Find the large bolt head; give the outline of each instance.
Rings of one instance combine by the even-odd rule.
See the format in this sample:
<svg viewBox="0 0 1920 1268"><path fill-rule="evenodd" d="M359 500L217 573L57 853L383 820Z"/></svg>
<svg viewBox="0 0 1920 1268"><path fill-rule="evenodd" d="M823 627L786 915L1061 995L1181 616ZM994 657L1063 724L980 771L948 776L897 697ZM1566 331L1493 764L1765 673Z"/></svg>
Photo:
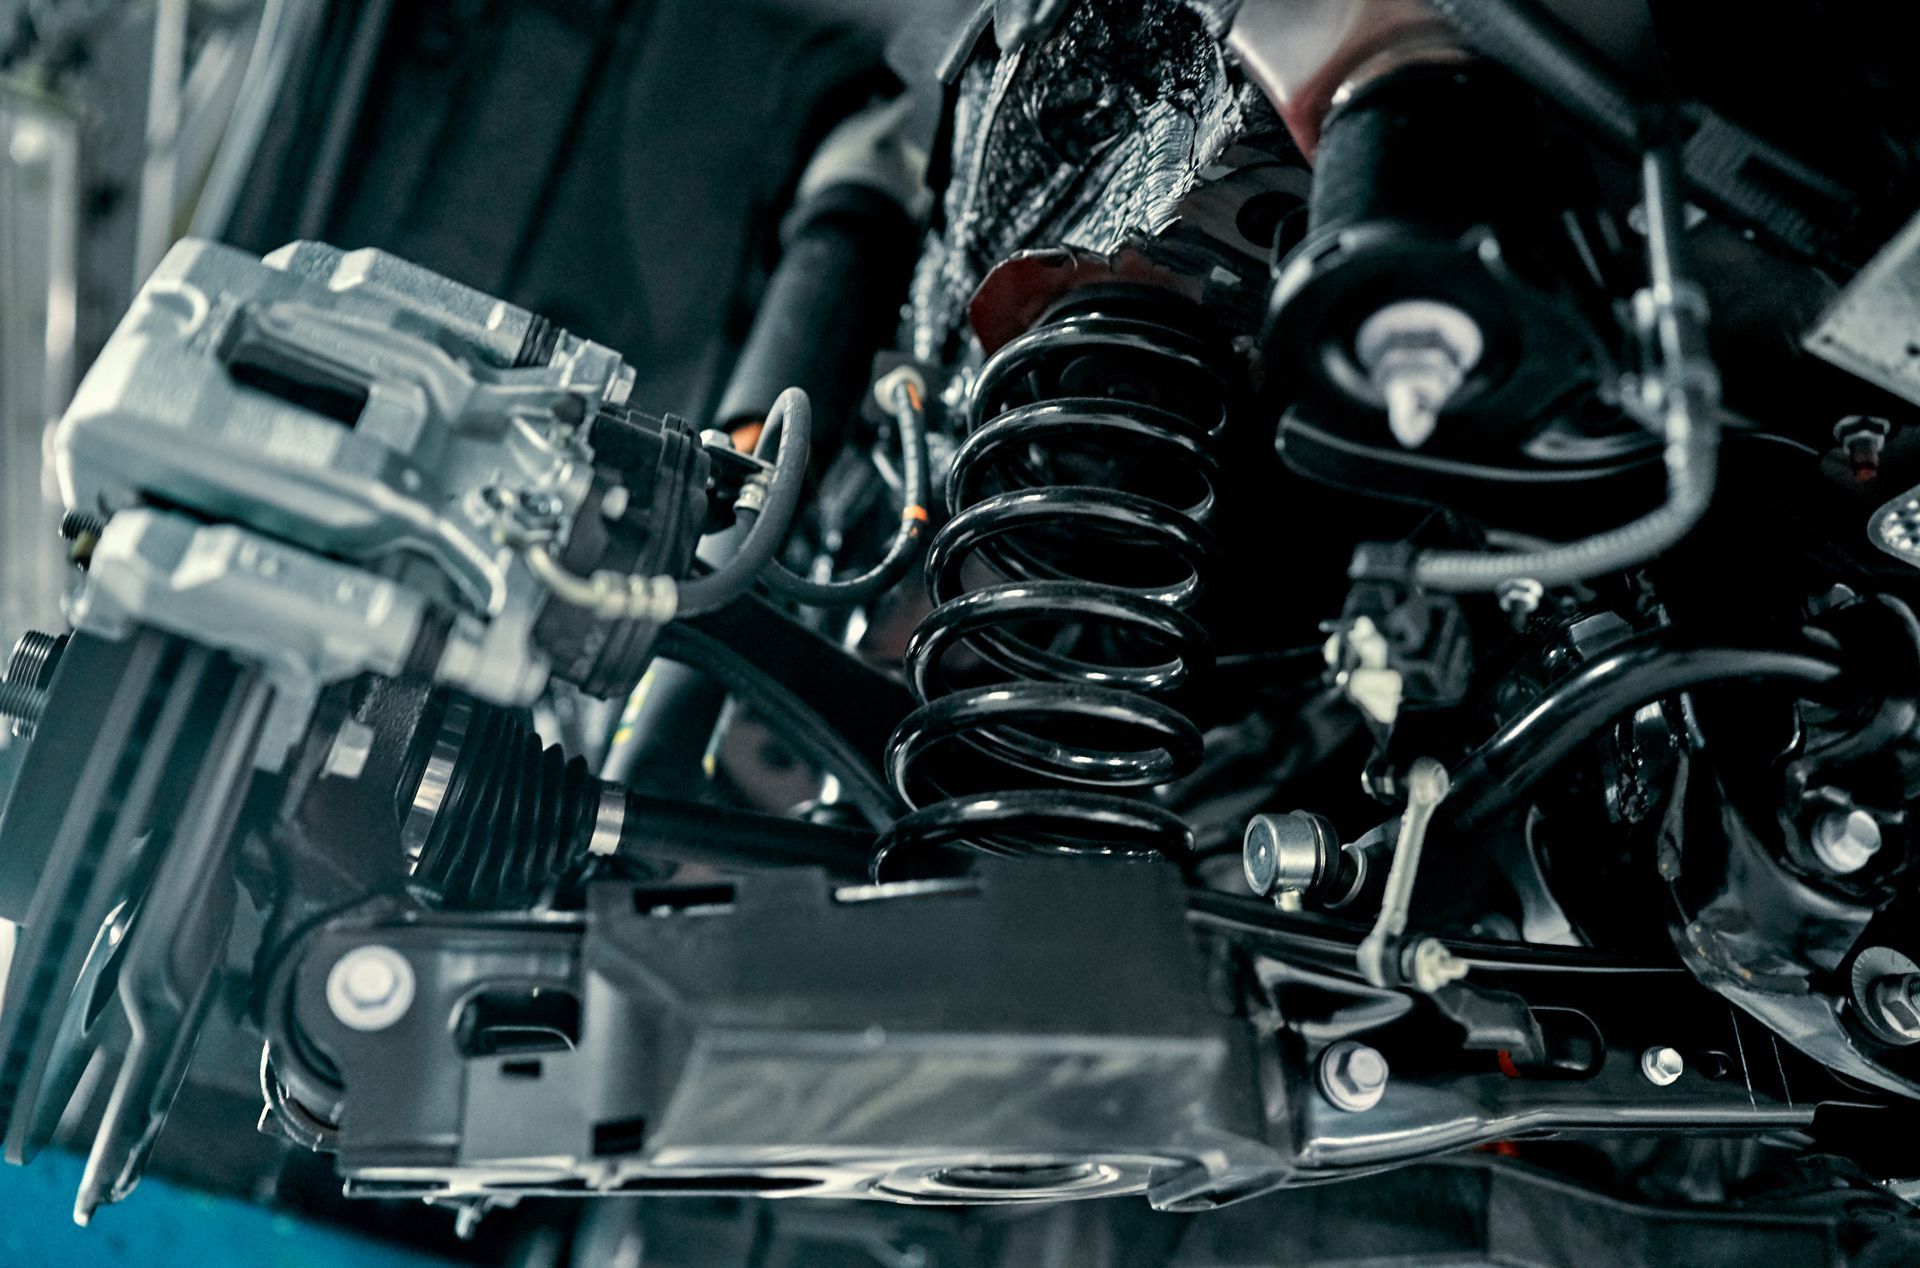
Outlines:
<svg viewBox="0 0 1920 1268"><path fill-rule="evenodd" d="M1364 1112L1378 1104L1388 1084L1390 1071L1386 1059L1378 1050L1356 1041L1344 1040L1331 1045L1322 1053L1318 1069L1318 1082L1327 1100L1338 1109L1349 1112Z"/></svg>
<svg viewBox="0 0 1920 1268"><path fill-rule="evenodd" d="M1889 1032L1910 1041L1920 1041L1920 974L1901 974L1883 978L1872 985L1868 997L1877 1014L1877 1019Z"/></svg>
<svg viewBox="0 0 1920 1268"><path fill-rule="evenodd" d="M1685 1065L1682 1055L1673 1047L1657 1046L1646 1049L1641 1056L1641 1070L1647 1080L1657 1086L1670 1086L1678 1080L1684 1071Z"/></svg>
<svg viewBox="0 0 1920 1268"><path fill-rule="evenodd" d="M342 1024L359 1031L371 1032L385 1029L401 1019L409 1009L415 992L415 979L410 963L400 953L387 946L371 945L348 950L334 965L327 978L326 995L330 1009Z"/></svg>
<svg viewBox="0 0 1920 1268"><path fill-rule="evenodd" d="M1809 835L1810 843L1816 856L1824 867L1837 874L1850 874L1864 868L1882 847L1882 836L1879 824L1866 812L1859 810L1844 812L1835 810L1821 815L1815 822Z"/></svg>

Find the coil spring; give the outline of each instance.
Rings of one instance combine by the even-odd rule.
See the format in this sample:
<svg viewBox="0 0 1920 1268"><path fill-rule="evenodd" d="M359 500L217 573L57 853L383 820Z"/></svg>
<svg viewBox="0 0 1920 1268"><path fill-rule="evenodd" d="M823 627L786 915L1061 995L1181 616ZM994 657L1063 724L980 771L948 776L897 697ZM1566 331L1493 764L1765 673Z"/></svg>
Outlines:
<svg viewBox="0 0 1920 1268"><path fill-rule="evenodd" d="M1211 639L1189 612L1201 592L1214 541L1208 527L1220 469L1213 448L1227 421L1231 377L1208 342L1166 321L1166 299L1108 293L1072 300L988 359L973 388L965 437L950 468L946 495L952 517L931 540L925 572L934 609L915 631L904 657L917 707L890 737L887 776L909 811L879 840L872 863L876 879L925 847L953 847L998 855L1184 855L1192 835L1180 817L1144 798L1147 790L1191 772L1201 755L1200 731L1166 700L1211 664Z"/></svg>

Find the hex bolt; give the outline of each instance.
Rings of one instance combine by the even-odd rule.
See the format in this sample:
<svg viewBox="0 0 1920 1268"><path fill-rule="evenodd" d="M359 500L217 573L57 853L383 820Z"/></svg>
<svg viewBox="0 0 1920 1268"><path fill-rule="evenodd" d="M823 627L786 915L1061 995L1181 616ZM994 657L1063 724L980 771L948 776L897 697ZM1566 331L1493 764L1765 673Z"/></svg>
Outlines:
<svg viewBox="0 0 1920 1268"><path fill-rule="evenodd" d="M1668 1046L1648 1047L1641 1055L1640 1062L1641 1071L1646 1079L1654 1085L1663 1087L1672 1085L1680 1078L1685 1068L1684 1060L1678 1050Z"/></svg>
<svg viewBox="0 0 1920 1268"><path fill-rule="evenodd" d="M1907 1042L1920 1041L1920 974L1906 973L1886 976L1874 982L1866 993L1867 1001L1875 1013L1875 1018L1885 1030Z"/></svg>
<svg viewBox="0 0 1920 1268"><path fill-rule="evenodd" d="M1355 333L1355 354L1386 407L1390 431L1404 449L1419 449L1434 433L1440 413L1455 396L1484 352L1484 335L1473 317L1453 305L1429 300L1407 300L1389 304L1369 316Z"/></svg>
<svg viewBox="0 0 1920 1268"><path fill-rule="evenodd" d="M1867 812L1857 809L1846 812L1836 810L1822 814L1815 822L1809 835L1811 847L1821 864L1831 872L1843 875L1859 871L1869 863L1881 848L1882 836L1879 824Z"/></svg>
<svg viewBox="0 0 1920 1268"><path fill-rule="evenodd" d="M1372 1109L1381 1100L1389 1080L1389 1066L1384 1056L1376 1049L1354 1040L1342 1040L1331 1045L1322 1052L1318 1067L1318 1085L1330 1104L1346 1112L1362 1112Z"/></svg>
<svg viewBox="0 0 1920 1268"><path fill-rule="evenodd" d="M355 948L342 955L329 972L325 992L331 1011L342 1024L357 1031L376 1032L399 1022L409 1009L415 993L415 977L409 961L394 949L379 944Z"/></svg>

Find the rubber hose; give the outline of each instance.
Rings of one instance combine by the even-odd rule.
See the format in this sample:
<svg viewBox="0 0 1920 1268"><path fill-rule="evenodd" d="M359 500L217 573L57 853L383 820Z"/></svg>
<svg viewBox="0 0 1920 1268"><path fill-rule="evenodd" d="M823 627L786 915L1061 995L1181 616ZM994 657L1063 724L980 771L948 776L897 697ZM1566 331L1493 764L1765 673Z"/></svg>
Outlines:
<svg viewBox="0 0 1920 1268"><path fill-rule="evenodd" d="M903 510L900 523L880 561L863 574L821 582L802 577L785 568L776 558L763 577L769 589L787 599L811 606L827 608L853 606L891 588L904 576L919 554L926 514L924 505L930 480L930 462L924 410L915 404L893 411L898 423L903 465Z"/></svg>
<svg viewBox="0 0 1920 1268"><path fill-rule="evenodd" d="M764 506L760 511L744 510L737 514L745 530L737 552L712 573L683 582L679 589L678 617L692 617L718 610L749 591L784 540L797 513L806 478L812 438L812 412L806 392L790 387L777 398L762 434L760 450L779 437L778 451Z"/></svg>

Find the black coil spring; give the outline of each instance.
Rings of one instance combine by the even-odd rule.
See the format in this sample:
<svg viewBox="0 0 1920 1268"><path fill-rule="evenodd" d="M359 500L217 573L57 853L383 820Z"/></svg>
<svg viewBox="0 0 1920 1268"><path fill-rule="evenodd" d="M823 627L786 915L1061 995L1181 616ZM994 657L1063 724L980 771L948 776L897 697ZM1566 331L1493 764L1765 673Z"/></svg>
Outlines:
<svg viewBox="0 0 1920 1268"><path fill-rule="evenodd" d="M952 517L931 540L926 566L933 609L910 641L904 660L918 707L894 732L887 749L887 777L910 810L881 838L872 863L876 878L922 847L955 847L999 855L1183 855L1192 837L1181 818L1144 798L1147 790L1191 772L1202 753L1199 730L1166 700L1211 664L1211 639L1189 611L1201 593L1214 541L1207 527L1220 477L1214 446L1227 421L1232 379L1219 353L1204 339L1166 321L1166 300L1109 294L1074 300L995 353L982 369L971 398L967 432L950 469L946 495Z"/></svg>
<svg viewBox="0 0 1920 1268"><path fill-rule="evenodd" d="M418 850L412 880L444 907L497 908L525 906L545 896L579 869L591 837L602 787L579 758L567 760L557 746L546 748L518 714L470 700L459 699L448 702L422 777L432 789L431 819L420 837L409 842L410 851Z"/></svg>

